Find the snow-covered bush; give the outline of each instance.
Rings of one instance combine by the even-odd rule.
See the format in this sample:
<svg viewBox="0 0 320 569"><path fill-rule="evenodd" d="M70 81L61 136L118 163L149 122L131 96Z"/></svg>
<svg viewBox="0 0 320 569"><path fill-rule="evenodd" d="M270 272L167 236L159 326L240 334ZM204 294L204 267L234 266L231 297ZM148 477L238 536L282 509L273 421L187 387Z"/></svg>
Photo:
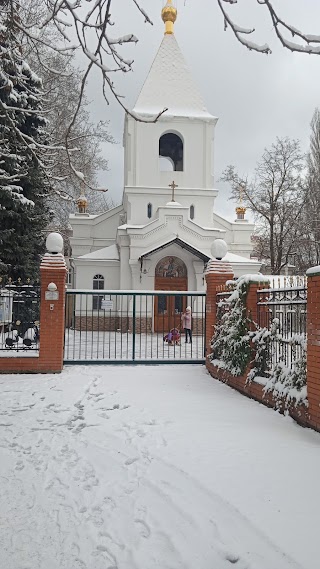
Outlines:
<svg viewBox="0 0 320 569"><path fill-rule="evenodd" d="M271 347L272 341L276 341L276 337L279 326L279 321L276 317L271 324L270 330L264 327L260 328L256 325L256 329L250 333L251 340L254 351L254 358L252 363L252 367L248 374L247 381L252 381L255 377L268 376L272 365Z"/></svg>
<svg viewBox="0 0 320 569"><path fill-rule="evenodd" d="M306 401L307 394L306 387L306 339L304 335L294 334L288 338L282 335L279 318L274 318L269 329L258 327L247 314L246 304L249 282L248 277L241 277L237 282L233 291L229 298L222 300L217 308L225 311L215 328L211 344L212 352L208 359L215 360L217 367L223 368L235 376L243 375L251 362L252 366L247 376L247 383L258 379L265 378L264 393L272 392L274 398L287 406L294 401L297 404Z"/></svg>
<svg viewBox="0 0 320 569"><path fill-rule="evenodd" d="M245 371L251 359L251 346L249 333L251 321L246 314L246 299L248 291L248 281L244 278L240 278L237 282L234 290L229 298L224 301L228 305L228 309L223 315L220 321L215 327L215 329L211 344L212 352L209 359L220 359L223 363L223 367L236 376L242 375Z"/></svg>
<svg viewBox="0 0 320 569"><path fill-rule="evenodd" d="M304 335L294 334L289 338L284 338L280 331L280 322L276 317L272 323L270 329L261 328L251 334L251 338L255 353L255 357L253 362L253 366L248 375L247 381L251 381L258 377L264 376L268 378L263 392L271 392L276 400L280 399L288 406L294 399L296 404L300 402L305 402L307 394L306 387L307 376L306 359L306 339ZM286 353L289 346L291 349L291 361L286 362L284 356L273 363L272 359L272 355L277 349L279 354Z"/></svg>

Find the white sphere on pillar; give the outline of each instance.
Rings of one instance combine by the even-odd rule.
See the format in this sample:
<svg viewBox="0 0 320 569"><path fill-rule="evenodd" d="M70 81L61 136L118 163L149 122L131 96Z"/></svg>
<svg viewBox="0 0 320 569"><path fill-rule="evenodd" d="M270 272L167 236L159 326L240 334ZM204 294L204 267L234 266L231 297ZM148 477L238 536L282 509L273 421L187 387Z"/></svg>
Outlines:
<svg viewBox="0 0 320 569"><path fill-rule="evenodd" d="M228 251L228 247L226 242L222 239L215 239L211 246L211 253L213 257L219 260L221 260L226 255Z"/></svg>
<svg viewBox="0 0 320 569"><path fill-rule="evenodd" d="M55 254L62 253L63 249L63 239L61 235L59 233L53 232L48 235L46 241L46 247L48 252L52 254Z"/></svg>

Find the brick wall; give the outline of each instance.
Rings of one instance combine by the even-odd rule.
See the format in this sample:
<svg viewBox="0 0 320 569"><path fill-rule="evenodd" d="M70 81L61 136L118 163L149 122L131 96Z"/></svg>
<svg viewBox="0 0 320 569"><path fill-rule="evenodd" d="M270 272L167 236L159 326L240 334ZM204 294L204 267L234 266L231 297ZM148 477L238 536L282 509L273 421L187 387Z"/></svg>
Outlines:
<svg viewBox="0 0 320 569"><path fill-rule="evenodd" d="M311 426L308 407L301 405L296 406L292 405L287 408L284 401L275 400L271 392L264 393L264 386L254 381L246 383L246 379L249 368L243 376L233 376L228 372L215 366L210 361L206 361L206 366L208 371L212 377L224 383L240 392L244 395L257 401L269 407L276 409L282 413L283 413L287 410L292 418L294 418L297 422L303 426Z"/></svg>

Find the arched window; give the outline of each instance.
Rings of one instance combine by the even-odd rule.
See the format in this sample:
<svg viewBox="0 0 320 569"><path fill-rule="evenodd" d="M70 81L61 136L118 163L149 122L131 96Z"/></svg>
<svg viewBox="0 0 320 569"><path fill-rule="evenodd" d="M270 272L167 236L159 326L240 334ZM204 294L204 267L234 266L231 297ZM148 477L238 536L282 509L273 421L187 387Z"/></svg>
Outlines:
<svg viewBox="0 0 320 569"><path fill-rule="evenodd" d="M183 142L181 137L174 133L166 133L160 137L159 142L160 171L165 171L172 170L177 171L183 171Z"/></svg>
<svg viewBox="0 0 320 569"><path fill-rule="evenodd" d="M96 290L103 290L104 288L104 278L105 277L100 274L98 274L93 277L93 289ZM101 309L101 304L103 297L103 295L94 295L93 298L93 304L92 306L93 310L97 310Z"/></svg>
<svg viewBox="0 0 320 569"><path fill-rule="evenodd" d="M150 203L148 203L147 208L147 217L150 219L152 216L152 204Z"/></svg>
<svg viewBox="0 0 320 569"><path fill-rule="evenodd" d="M190 208L190 219L193 220L195 215L195 209L194 205L191 205Z"/></svg>

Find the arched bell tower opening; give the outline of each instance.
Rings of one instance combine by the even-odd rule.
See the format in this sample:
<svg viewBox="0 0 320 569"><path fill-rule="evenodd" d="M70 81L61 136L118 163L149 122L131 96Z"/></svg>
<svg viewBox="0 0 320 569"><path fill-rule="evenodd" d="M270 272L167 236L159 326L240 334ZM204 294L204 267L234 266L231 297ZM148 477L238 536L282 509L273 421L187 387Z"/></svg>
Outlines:
<svg viewBox="0 0 320 569"><path fill-rule="evenodd" d="M186 291L188 288L188 281L187 268L185 264L180 258L172 256L168 256L161 259L157 264L155 270L155 290L178 291ZM161 294L155 298L154 315L154 329L161 332L168 331L173 328L181 326L181 315L184 311L187 305L187 297L183 295L170 296L165 294Z"/></svg>
<svg viewBox="0 0 320 569"><path fill-rule="evenodd" d="M183 142L182 138L178 134L171 132L162 135L159 140L159 155L160 171L166 171L170 170L175 171L183 171ZM166 166L166 162L168 163Z"/></svg>

